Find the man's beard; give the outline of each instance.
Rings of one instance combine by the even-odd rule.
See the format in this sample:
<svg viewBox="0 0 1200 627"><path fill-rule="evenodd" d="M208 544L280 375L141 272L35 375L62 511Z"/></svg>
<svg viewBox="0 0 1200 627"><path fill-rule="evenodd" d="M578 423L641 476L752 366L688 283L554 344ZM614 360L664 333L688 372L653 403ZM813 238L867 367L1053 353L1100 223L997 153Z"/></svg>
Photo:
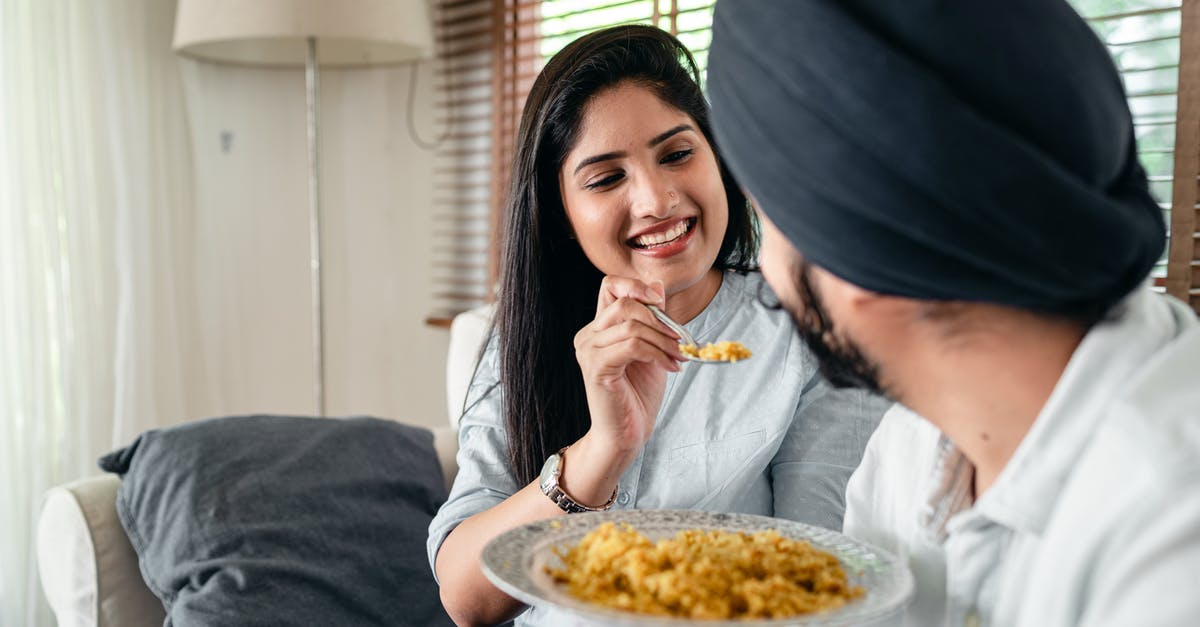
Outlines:
<svg viewBox="0 0 1200 627"><path fill-rule="evenodd" d="M839 338L835 333L826 309L810 284L811 265L806 260L797 266L794 279L801 302L802 310L798 312L787 308L802 339L817 358L822 375L834 386L840 388L861 388L877 394L889 396L879 380L879 366L867 358L853 341L847 338Z"/></svg>

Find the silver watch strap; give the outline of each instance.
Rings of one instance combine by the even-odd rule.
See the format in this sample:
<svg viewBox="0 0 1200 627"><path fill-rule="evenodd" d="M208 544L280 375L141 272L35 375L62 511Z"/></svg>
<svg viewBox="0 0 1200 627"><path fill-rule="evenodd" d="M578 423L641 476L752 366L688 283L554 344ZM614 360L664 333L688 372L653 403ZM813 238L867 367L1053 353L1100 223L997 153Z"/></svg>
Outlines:
<svg viewBox="0 0 1200 627"><path fill-rule="evenodd" d="M563 490L560 483L562 471L565 467L565 452L568 447L564 447L558 451L559 461L559 472L555 477L554 484L543 491L559 508L568 513L577 513L607 511L614 505L618 494L619 486L614 487L614 491L606 503L596 508L581 504Z"/></svg>

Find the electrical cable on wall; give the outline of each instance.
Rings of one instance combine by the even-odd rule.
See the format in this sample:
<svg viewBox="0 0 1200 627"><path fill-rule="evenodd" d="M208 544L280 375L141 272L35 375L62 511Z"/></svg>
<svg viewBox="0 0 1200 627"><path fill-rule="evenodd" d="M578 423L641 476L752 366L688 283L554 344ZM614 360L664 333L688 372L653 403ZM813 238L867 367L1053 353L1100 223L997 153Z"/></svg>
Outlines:
<svg viewBox="0 0 1200 627"><path fill-rule="evenodd" d="M416 128L415 115L416 104L417 78L420 67L420 62L413 62L411 66L410 81L406 114L407 129L410 137L417 146L425 150L434 150L440 147L449 136L453 126L453 116L448 116L446 126L436 139L431 142L421 138ZM448 103L447 110L453 110L453 100Z"/></svg>

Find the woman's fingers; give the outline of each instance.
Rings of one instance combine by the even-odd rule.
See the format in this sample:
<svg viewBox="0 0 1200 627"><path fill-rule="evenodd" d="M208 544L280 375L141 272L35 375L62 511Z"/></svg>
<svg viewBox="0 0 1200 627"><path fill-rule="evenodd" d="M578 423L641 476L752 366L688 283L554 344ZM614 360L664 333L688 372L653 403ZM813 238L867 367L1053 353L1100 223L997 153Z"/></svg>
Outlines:
<svg viewBox="0 0 1200 627"><path fill-rule="evenodd" d="M678 349L678 340L639 320L627 320L616 325L587 334L582 333L577 336L576 347L577 358L585 371L595 373L600 371L621 370L631 361L654 362L671 371L679 371L678 362L685 360Z"/></svg>
<svg viewBox="0 0 1200 627"><path fill-rule="evenodd" d="M594 320L590 325L595 333L630 320L640 321L652 329L657 329L669 337L678 339L678 335L654 316L642 301L626 297L616 300L607 307L599 312Z"/></svg>
<svg viewBox="0 0 1200 627"><path fill-rule="evenodd" d="M621 338L605 346L593 346L592 357L584 368L594 376L604 378L621 374L631 364L637 362L657 365L665 370L676 372L680 370L679 362L659 346L643 338L634 336Z"/></svg>
<svg viewBox="0 0 1200 627"><path fill-rule="evenodd" d="M611 345L627 337L638 337L656 346L672 359L683 360L678 348L679 336L656 318L641 302L626 297L616 301L599 314L599 317L576 334L574 344L577 354L582 353L590 348L599 348Z"/></svg>
<svg viewBox="0 0 1200 627"><path fill-rule="evenodd" d="M662 281L656 281L649 283L633 278L606 276L602 281L598 295L597 310L597 316L619 299L628 298L647 304L653 304L660 307L665 306L665 289Z"/></svg>
<svg viewBox="0 0 1200 627"><path fill-rule="evenodd" d="M649 284L637 279L608 276L602 281L596 318L576 334L574 343L578 360L586 373L598 374L623 372L625 367L633 362L654 363L669 371L679 371L679 361L685 360L678 348L679 337L661 322L645 307L646 303L665 307L665 294L663 284L659 281Z"/></svg>
<svg viewBox="0 0 1200 627"><path fill-rule="evenodd" d="M648 321L637 319L628 319L619 323L596 332L590 339L590 343L593 347L601 349L618 344L629 338L635 338L656 347L669 357L682 361L683 357L679 350L679 340L668 330L664 329L660 322L655 319Z"/></svg>

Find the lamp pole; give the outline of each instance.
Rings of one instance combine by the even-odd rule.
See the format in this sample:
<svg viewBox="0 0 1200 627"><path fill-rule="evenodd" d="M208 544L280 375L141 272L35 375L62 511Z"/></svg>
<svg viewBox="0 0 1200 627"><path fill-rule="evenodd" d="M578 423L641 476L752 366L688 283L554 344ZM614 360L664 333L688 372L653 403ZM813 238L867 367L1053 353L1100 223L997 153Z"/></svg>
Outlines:
<svg viewBox="0 0 1200 627"><path fill-rule="evenodd" d="M324 386L325 377L322 281L321 256L321 200L319 178L319 69L316 37L308 36L307 41L307 50L305 71L307 102L308 174L311 302L312 310L312 339L315 377L314 392L318 415L324 417L326 413Z"/></svg>

